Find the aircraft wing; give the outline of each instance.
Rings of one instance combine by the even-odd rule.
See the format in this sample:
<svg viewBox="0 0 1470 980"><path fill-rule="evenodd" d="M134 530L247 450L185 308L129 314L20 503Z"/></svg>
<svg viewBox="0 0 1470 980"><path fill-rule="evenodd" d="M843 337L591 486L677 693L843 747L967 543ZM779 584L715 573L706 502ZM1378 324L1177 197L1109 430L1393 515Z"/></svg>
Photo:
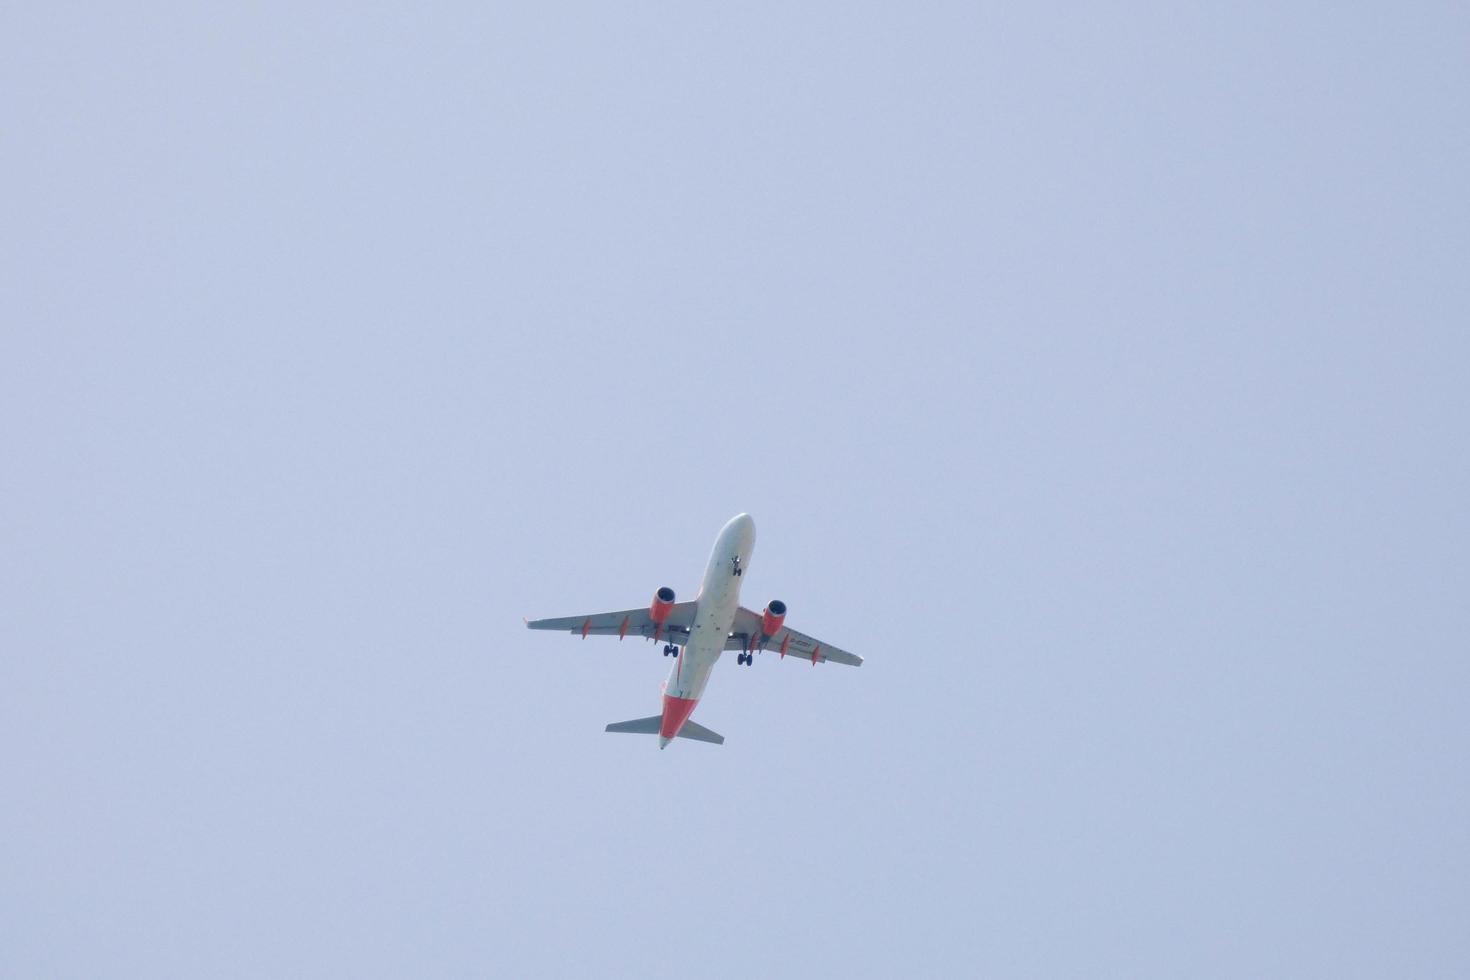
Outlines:
<svg viewBox="0 0 1470 980"><path fill-rule="evenodd" d="M580 635L602 635L629 636L653 638L657 629L659 637L674 643L683 643L693 625L696 603L688 601L673 604L671 612L660 631L652 620L648 607L629 610L530 621L526 624L530 629L560 631Z"/></svg>
<svg viewBox="0 0 1470 980"><path fill-rule="evenodd" d="M810 661L829 661L859 667L863 662L863 658L825 643L807 635L783 626L764 646L765 651L780 651L784 644L786 655ZM724 649L738 651L747 649L748 644L759 639L762 614L740 607L737 612L732 629L732 634Z"/></svg>

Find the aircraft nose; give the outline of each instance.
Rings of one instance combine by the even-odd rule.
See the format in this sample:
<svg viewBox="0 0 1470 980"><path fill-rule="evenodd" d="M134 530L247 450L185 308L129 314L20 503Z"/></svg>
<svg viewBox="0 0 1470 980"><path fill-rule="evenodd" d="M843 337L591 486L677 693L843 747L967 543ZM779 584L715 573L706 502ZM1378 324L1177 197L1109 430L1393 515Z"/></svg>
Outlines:
<svg viewBox="0 0 1470 980"><path fill-rule="evenodd" d="M753 543L755 539L755 524L753 518L748 513L741 513L732 518L726 525L726 534L733 535L743 541Z"/></svg>

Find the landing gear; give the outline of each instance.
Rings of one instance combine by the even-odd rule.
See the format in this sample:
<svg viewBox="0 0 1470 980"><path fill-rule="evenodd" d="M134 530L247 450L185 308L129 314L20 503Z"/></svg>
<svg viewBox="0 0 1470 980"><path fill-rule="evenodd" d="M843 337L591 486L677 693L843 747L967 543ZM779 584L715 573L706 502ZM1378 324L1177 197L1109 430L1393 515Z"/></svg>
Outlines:
<svg viewBox="0 0 1470 980"><path fill-rule="evenodd" d="M739 555L732 557L732 572L734 576L743 576Z"/></svg>
<svg viewBox="0 0 1470 980"><path fill-rule="evenodd" d="M663 655L667 657L671 656L678 657L678 648L671 644L666 644L663 649Z"/></svg>
<svg viewBox="0 0 1470 980"><path fill-rule="evenodd" d="M749 666L753 665L753 653L747 652L743 652L737 655L737 664L740 665Z"/></svg>

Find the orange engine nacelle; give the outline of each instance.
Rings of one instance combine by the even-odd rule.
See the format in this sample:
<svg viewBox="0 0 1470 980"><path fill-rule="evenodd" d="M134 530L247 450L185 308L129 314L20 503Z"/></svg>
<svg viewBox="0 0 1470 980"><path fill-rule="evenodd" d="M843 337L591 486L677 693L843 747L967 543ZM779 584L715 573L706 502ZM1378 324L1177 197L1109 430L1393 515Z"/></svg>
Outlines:
<svg viewBox="0 0 1470 980"><path fill-rule="evenodd" d="M761 631L763 636L768 638L774 636L782 627L787 609L786 604L779 600L772 600L762 612Z"/></svg>
<svg viewBox="0 0 1470 980"><path fill-rule="evenodd" d="M656 592L649 610L650 618L654 624L661 626L665 623L671 614L675 601L675 593L670 587L661 587Z"/></svg>

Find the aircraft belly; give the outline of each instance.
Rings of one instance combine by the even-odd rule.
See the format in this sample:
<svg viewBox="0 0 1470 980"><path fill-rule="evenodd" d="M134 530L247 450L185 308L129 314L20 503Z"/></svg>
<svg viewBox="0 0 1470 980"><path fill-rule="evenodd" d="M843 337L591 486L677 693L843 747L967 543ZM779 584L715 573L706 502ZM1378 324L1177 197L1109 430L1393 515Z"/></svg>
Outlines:
<svg viewBox="0 0 1470 980"><path fill-rule="evenodd" d="M700 697L708 681L709 676L723 649L725 633L709 627L702 629L697 624L688 643L684 648L670 676L666 692L677 697L695 699Z"/></svg>
<svg viewBox="0 0 1470 980"><path fill-rule="evenodd" d="M702 695L712 670L723 651L738 603L738 596L732 601L706 604L702 599L689 639L680 656L679 661L671 672L665 693L681 698L697 699Z"/></svg>
<svg viewBox="0 0 1470 980"><path fill-rule="evenodd" d="M752 528L748 521L737 524L733 521L717 540L702 584L693 624L686 644L665 685L665 694L680 698L697 700L702 696L712 670L724 649L739 606L739 594L744 575L732 574L732 570L748 567L754 540Z"/></svg>

